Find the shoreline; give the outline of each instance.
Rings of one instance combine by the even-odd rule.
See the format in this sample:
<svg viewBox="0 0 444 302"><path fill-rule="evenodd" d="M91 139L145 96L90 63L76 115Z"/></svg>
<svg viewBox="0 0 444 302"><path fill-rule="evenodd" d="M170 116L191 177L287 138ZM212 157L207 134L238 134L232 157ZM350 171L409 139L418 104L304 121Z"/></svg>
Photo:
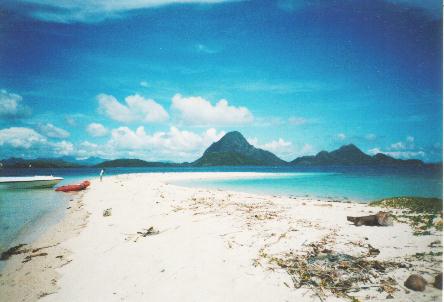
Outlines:
<svg viewBox="0 0 444 302"><path fill-rule="evenodd" d="M295 299L307 301L320 300L306 288L294 289L288 273L273 265L269 258L281 256L290 251L304 251L308 242L316 242L327 237L336 243L329 243L337 250L351 254L363 252L366 243L379 248L381 253L375 258L383 260L408 256L426 250L428 245L442 237L442 232L433 232L430 236L414 237L409 226L400 223L388 228L350 226L345 220L345 214L364 215L379 210L362 203L346 202L332 202L305 197L274 196L213 189L185 187L174 185L174 181L182 179L252 177L261 173L235 172L169 172L171 173L125 174L105 177L103 183L94 178L91 188L82 192L70 202L63 219L30 245L47 255L31 257L29 262L21 263L29 256L38 253L22 254L11 257L1 275L0 294L12 301L36 301L39 297L43 301L82 301L82 297L95 296L102 300L152 300L173 301L180 297L185 301L198 297L202 300L277 300ZM425 293L393 293L395 299L418 299L428 302L443 296L441 291L428 287ZM75 282L87 267L93 279ZM364 292L376 299L386 298L373 289ZM152 225L159 234L140 235ZM411 260L413 266L433 267L418 260ZM393 274L401 280L408 273L399 269ZM111 207L110 217L104 217L103 212ZM167 291L172 285L178 290L175 294ZM201 291L193 291L200 282L202 286ZM443 264L436 256L431 262ZM442 244L432 250L442 251ZM227 288L233 288L232 293L226 293ZM432 274L430 270L427 277L429 281ZM359 242L350 246L350 242ZM264 289L257 291L258 286Z"/></svg>

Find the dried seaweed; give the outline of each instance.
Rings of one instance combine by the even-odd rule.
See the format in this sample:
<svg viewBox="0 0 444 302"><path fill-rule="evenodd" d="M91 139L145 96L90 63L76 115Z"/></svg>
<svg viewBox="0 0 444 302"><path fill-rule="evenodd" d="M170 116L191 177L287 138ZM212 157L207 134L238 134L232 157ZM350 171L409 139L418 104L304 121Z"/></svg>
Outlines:
<svg viewBox="0 0 444 302"><path fill-rule="evenodd" d="M405 268L405 264L389 261L383 261L369 258L373 253L374 248L369 245L368 252L358 256L335 252L324 248L325 244L325 240L309 245L308 249L305 253L297 254L291 252L287 253L282 256L268 256L263 250L260 256L267 257L270 264L273 264L285 270L291 277L295 288L308 287L322 300L330 293L339 297L347 298L353 301L358 301L351 294L364 288L377 287L379 291L384 292L390 295L397 291L396 282L393 278L386 276L387 272L399 268Z"/></svg>

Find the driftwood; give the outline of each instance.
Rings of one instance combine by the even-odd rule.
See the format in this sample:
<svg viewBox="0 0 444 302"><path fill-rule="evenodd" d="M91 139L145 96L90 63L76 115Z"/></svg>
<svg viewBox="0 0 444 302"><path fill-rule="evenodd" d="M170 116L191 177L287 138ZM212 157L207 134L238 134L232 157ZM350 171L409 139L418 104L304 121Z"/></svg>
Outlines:
<svg viewBox="0 0 444 302"><path fill-rule="evenodd" d="M372 215L364 216L357 217L347 216L347 220L353 223L357 226L365 225L368 226L389 226L393 224L393 221L391 217L390 213L381 211L376 214Z"/></svg>

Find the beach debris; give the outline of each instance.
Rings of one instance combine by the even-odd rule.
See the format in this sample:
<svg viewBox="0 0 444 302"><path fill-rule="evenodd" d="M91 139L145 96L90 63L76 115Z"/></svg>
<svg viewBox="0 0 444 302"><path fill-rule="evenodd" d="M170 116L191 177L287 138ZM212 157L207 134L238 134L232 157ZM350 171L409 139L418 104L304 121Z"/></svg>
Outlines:
<svg viewBox="0 0 444 302"><path fill-rule="evenodd" d="M388 212L379 211L378 213L374 215L362 216L357 217L347 216L347 221L349 221L353 223L357 226L363 226L361 225L372 226L389 226L393 224L393 221L391 217L391 214Z"/></svg>
<svg viewBox="0 0 444 302"><path fill-rule="evenodd" d="M375 248L369 244L368 245L368 254L366 255L371 256L376 256L380 254L380 250L376 248Z"/></svg>
<svg viewBox="0 0 444 302"><path fill-rule="evenodd" d="M405 268L405 265L399 262L370 259L368 257L370 253L363 253L356 255L352 255L335 251L325 246L329 242L329 238L324 238L319 241L309 244L305 251L291 251L284 254L270 255L263 249L260 250L259 257L268 260L269 264L277 266L285 270L290 276L293 282L293 286L296 288L306 287L313 291L321 300L321 301L330 294L355 301L357 301L352 294L366 288L377 287L379 291L392 296L394 292L398 291L397 283L392 277L387 277L387 273L399 268ZM369 250L375 249L369 246Z"/></svg>
<svg viewBox="0 0 444 302"><path fill-rule="evenodd" d="M46 256L49 254L47 253L40 253L38 254L33 254L26 256L22 262L23 263L24 263L28 262L32 260L32 258L37 257Z"/></svg>
<svg viewBox="0 0 444 302"><path fill-rule="evenodd" d="M112 208L109 208L103 211L103 217L107 217L111 216L111 214Z"/></svg>
<svg viewBox="0 0 444 302"><path fill-rule="evenodd" d="M416 291L424 291L427 284L427 282L422 276L415 274L411 274L404 283L404 287L405 286L410 289Z"/></svg>
<svg viewBox="0 0 444 302"><path fill-rule="evenodd" d="M159 234L161 232L152 226L148 228L138 232L135 234L127 234L127 237L124 239L127 241L132 240L130 241L137 242L139 238L144 237L155 235Z"/></svg>
<svg viewBox="0 0 444 302"><path fill-rule="evenodd" d="M29 249L21 249L27 244L19 244L15 246L14 246L3 252L2 253L0 257L0 260L4 261L9 259L11 256L29 252Z"/></svg>
<svg viewBox="0 0 444 302"><path fill-rule="evenodd" d="M143 237L152 236L150 235L155 235L159 234L159 231L153 228L155 227L152 226L147 229L143 229L145 230L141 232L137 232L137 234L141 235Z"/></svg>
<svg viewBox="0 0 444 302"><path fill-rule="evenodd" d="M439 274L435 276L435 279L433 284L435 288L443 290L442 289L442 272L440 273Z"/></svg>
<svg viewBox="0 0 444 302"><path fill-rule="evenodd" d="M443 228L442 217L443 206L442 199L434 198L404 197L397 197L377 201L370 203L370 206L374 206L395 209L397 210L396 215L392 215L394 220L403 223L409 224L414 229L414 235L430 235L432 228L441 232Z"/></svg>

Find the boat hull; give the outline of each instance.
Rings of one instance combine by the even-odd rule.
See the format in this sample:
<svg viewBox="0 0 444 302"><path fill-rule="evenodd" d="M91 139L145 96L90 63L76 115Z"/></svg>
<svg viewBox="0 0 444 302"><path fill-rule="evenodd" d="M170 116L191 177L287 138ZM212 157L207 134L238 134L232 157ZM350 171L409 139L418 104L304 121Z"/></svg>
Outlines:
<svg viewBox="0 0 444 302"><path fill-rule="evenodd" d="M4 182L0 182L0 189L26 189L51 188L58 184L62 179L52 179L50 180L46 180L24 181L16 181Z"/></svg>

